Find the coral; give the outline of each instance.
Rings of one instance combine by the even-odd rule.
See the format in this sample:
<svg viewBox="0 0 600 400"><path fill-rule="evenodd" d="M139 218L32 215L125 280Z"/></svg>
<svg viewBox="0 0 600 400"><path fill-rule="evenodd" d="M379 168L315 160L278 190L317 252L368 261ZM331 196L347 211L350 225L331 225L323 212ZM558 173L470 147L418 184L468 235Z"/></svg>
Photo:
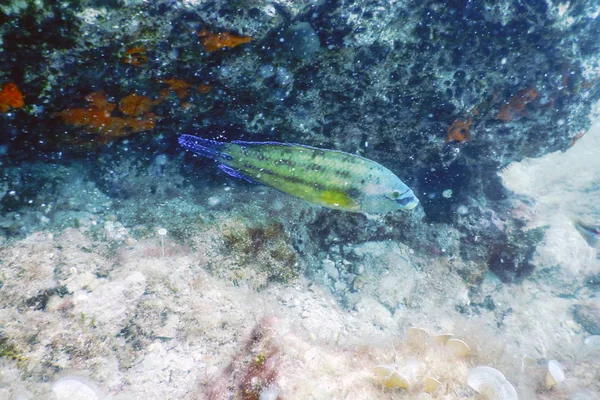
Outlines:
<svg viewBox="0 0 600 400"><path fill-rule="evenodd" d="M198 32L197 33L201 42L207 52L213 52L226 47L229 48L233 48L245 43L251 42L252 37L246 36L241 36L228 32L216 33L210 32L205 28Z"/></svg>
<svg viewBox="0 0 600 400"><path fill-rule="evenodd" d="M0 112L5 113L11 108L22 108L24 105L23 97L22 93L19 89L16 84L11 82L3 83L2 89L0 91Z"/></svg>
<svg viewBox="0 0 600 400"><path fill-rule="evenodd" d="M496 117L498 119L504 122L510 122L524 115L525 115L525 109L526 105L534 101L538 96L538 91L534 88L528 88L520 91L515 95L505 104L501 107L499 112Z"/></svg>
<svg viewBox="0 0 600 400"><path fill-rule="evenodd" d="M446 138L446 142L455 141L462 142L466 142L471 140L470 126L472 125L472 118L467 121L455 120L448 129L448 133Z"/></svg>
<svg viewBox="0 0 600 400"><path fill-rule="evenodd" d="M140 67L148 62L148 57L146 54L146 49L143 47L133 47L126 50L121 60L123 63L130 64L137 67Z"/></svg>

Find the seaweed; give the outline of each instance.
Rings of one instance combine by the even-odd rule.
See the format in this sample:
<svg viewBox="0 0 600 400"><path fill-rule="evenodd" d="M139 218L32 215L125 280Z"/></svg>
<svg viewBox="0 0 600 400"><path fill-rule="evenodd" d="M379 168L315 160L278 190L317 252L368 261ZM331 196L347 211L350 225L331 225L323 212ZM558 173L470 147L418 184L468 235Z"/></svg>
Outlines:
<svg viewBox="0 0 600 400"><path fill-rule="evenodd" d="M238 263L242 266L254 265L268 274L268 280L286 283L297 278L300 272L297 266L297 255L293 247L289 244L290 240L281 222L271 222L269 223L237 228L231 228L225 231L223 238L226 252L236 255Z"/></svg>

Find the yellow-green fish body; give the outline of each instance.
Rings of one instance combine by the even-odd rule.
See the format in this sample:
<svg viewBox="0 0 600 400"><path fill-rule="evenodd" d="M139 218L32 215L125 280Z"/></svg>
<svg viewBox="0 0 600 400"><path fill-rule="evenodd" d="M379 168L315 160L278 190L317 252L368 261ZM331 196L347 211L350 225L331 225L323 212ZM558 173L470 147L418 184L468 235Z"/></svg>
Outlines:
<svg viewBox="0 0 600 400"><path fill-rule="evenodd" d="M400 209L410 210L418 205L418 201L411 189L389 170L378 163L362 157L339 151L322 149L307 146L274 142L243 142L239 141L228 143L204 139L190 135L181 135L178 142L186 149L200 155L213 159L219 163L219 167L228 174L253 182L257 182L318 205L339 210L370 213L383 213Z"/></svg>

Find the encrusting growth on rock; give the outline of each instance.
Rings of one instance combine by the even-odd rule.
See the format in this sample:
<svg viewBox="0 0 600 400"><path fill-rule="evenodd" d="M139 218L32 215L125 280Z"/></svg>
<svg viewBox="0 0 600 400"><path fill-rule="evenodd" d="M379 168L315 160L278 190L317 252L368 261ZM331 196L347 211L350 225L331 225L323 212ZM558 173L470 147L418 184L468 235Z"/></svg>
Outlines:
<svg viewBox="0 0 600 400"><path fill-rule="evenodd" d="M279 362L279 349L273 343L272 325L275 321L269 318L264 318L253 329L247 342L241 353L237 355L223 371L221 375L213 384L207 399L216 400L234 398L244 400L258 400L264 397L261 394L277 381L278 374L277 369Z"/></svg>
<svg viewBox="0 0 600 400"><path fill-rule="evenodd" d="M199 32L197 34L200 38L201 43L207 52L213 52L221 49L225 47L229 48L233 48L245 43L251 42L252 37L246 36L239 36L229 32L215 33L208 31L205 27Z"/></svg>
<svg viewBox="0 0 600 400"><path fill-rule="evenodd" d="M127 136L132 133L140 132L154 129L155 123L161 118L152 113L147 112L153 103L151 100L134 94L125 97L121 102L119 106L119 110L129 117L111 116L116 106L107 100L104 91L90 93L85 98L89 105L87 108L71 108L53 114L58 117L66 124L87 129L88 131L102 135L103 139Z"/></svg>
<svg viewBox="0 0 600 400"><path fill-rule="evenodd" d="M466 121L457 120L452 123L448 129L448 133L445 141L448 142L454 141L461 142L465 142L470 141L471 137L470 131L470 127L472 124L472 119L468 119L470 120Z"/></svg>
<svg viewBox="0 0 600 400"><path fill-rule="evenodd" d="M496 118L504 122L509 122L519 118L525 114L525 109L526 105L534 101L538 96L538 91L534 88L528 88L520 91L515 95L505 104L501 107L499 112Z"/></svg>
<svg viewBox="0 0 600 400"><path fill-rule="evenodd" d="M133 65L137 67L140 67L148 62L148 57L146 54L146 49L143 47L133 47L126 50L123 58L120 60L124 63Z"/></svg>
<svg viewBox="0 0 600 400"><path fill-rule="evenodd" d="M154 101L145 96L139 95L135 93L131 93L122 99L119 104L119 109L124 115L131 116L138 116L142 115L151 111L152 107L160 102L161 99Z"/></svg>
<svg viewBox="0 0 600 400"><path fill-rule="evenodd" d="M21 108L24 106L24 102L22 93L19 89L16 84L11 82L3 83L2 89L0 91L0 112L4 113L8 112L10 108Z"/></svg>

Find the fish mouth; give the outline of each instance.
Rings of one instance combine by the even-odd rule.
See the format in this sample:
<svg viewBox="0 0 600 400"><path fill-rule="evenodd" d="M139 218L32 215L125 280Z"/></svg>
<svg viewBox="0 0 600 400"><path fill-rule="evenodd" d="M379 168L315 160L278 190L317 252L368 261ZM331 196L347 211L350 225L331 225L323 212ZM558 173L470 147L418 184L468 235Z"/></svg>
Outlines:
<svg viewBox="0 0 600 400"><path fill-rule="evenodd" d="M412 196L408 196L397 200L396 201L403 209L410 210L414 209L419 203L419 201L416 197Z"/></svg>

